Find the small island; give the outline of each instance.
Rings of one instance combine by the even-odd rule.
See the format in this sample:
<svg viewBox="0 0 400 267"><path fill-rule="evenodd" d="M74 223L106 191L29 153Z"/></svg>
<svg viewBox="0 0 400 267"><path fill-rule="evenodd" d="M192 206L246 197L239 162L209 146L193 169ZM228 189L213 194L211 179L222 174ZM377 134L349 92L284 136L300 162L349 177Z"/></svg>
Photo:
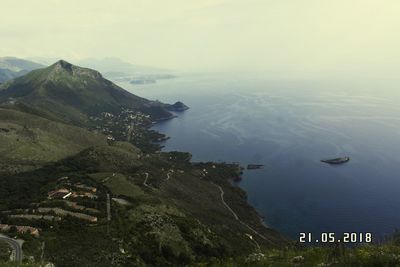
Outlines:
<svg viewBox="0 0 400 267"><path fill-rule="evenodd" d="M134 79L130 81L130 84L139 85L149 84L156 83L156 80L154 79Z"/></svg>
<svg viewBox="0 0 400 267"><path fill-rule="evenodd" d="M265 165L259 164L248 164L247 167L248 170L262 169L264 166Z"/></svg>
<svg viewBox="0 0 400 267"><path fill-rule="evenodd" d="M342 164L350 161L350 157L341 157L339 158L329 159L325 160L321 160L321 162L329 164Z"/></svg>

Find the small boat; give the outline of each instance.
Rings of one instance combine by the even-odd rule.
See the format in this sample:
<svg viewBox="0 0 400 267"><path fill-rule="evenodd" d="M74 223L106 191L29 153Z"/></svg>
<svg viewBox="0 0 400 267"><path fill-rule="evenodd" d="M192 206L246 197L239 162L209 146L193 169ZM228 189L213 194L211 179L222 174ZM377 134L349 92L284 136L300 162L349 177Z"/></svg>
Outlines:
<svg viewBox="0 0 400 267"><path fill-rule="evenodd" d="M331 164L342 164L347 162L350 161L350 157L342 157L338 158L324 160L321 160L321 162Z"/></svg>
<svg viewBox="0 0 400 267"><path fill-rule="evenodd" d="M247 167L248 170L256 169L260 169L263 168L264 165L258 164L248 164Z"/></svg>

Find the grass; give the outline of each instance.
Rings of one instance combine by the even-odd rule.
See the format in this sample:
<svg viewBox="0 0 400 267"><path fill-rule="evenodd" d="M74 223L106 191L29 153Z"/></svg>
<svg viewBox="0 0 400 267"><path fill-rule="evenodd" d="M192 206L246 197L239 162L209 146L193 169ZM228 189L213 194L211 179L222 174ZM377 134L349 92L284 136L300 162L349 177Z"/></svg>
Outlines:
<svg viewBox="0 0 400 267"><path fill-rule="evenodd" d="M101 183L105 186L110 189L111 193L115 196L125 196L134 199L141 199L145 196L145 192L141 188L130 181L129 181L125 175L118 173L112 174L114 173L95 173L88 175L92 178Z"/></svg>
<svg viewBox="0 0 400 267"><path fill-rule="evenodd" d="M61 159L75 154L84 149L94 145L105 145L106 141L104 136L97 135L81 128L76 127L52 121L33 115L17 111L0 108L0 143L0 160L1 158L0 168L7 172L9 166L16 165L20 165L20 169L24 169L24 165L31 166L41 166L47 163L57 161Z"/></svg>
<svg viewBox="0 0 400 267"><path fill-rule="evenodd" d="M64 164L69 166L89 173L102 172L135 172L142 164L139 159L138 154L131 151L129 151L125 148L110 146L97 146L86 149L78 154L63 161L63 165Z"/></svg>

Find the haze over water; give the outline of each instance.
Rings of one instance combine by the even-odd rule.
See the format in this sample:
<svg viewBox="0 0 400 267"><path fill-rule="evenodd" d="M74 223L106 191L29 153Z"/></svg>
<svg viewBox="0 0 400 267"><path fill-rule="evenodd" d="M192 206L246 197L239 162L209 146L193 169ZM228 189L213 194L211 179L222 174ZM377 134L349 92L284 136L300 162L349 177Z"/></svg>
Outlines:
<svg viewBox="0 0 400 267"><path fill-rule="evenodd" d="M400 106L400 94L374 85L364 86L345 82L339 83L308 81L273 81L259 76L189 75L151 85L137 86L122 85L137 95L170 103L181 100L192 109L180 114L178 118L158 124L153 128L172 137L165 144L164 150L190 151L193 155L193 161L239 161L243 166L249 163L265 164L265 169L245 171L243 179L238 185L247 192L249 201L264 217L268 225L297 240L299 232L373 232L377 238L391 234L400 224L400 199L398 195L400 184ZM321 163L320 159L339 157L350 156L351 162L337 167Z"/></svg>

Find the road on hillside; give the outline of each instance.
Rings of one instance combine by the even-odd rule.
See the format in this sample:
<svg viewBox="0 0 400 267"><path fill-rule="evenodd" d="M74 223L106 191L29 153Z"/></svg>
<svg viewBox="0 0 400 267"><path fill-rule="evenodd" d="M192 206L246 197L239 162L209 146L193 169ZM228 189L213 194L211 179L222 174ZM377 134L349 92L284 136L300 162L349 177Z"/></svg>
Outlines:
<svg viewBox="0 0 400 267"><path fill-rule="evenodd" d="M149 187L149 184L147 184L147 181L149 177L149 173L146 172L145 175L146 176L144 181L143 184L144 186Z"/></svg>
<svg viewBox="0 0 400 267"><path fill-rule="evenodd" d="M21 262L23 257L23 253L21 245L15 240L6 236L2 235L0 235L0 240L1 240L7 243L12 247L14 255L13 253L13 256L14 260L18 262Z"/></svg>
<svg viewBox="0 0 400 267"><path fill-rule="evenodd" d="M165 180L169 180L170 179L173 172L173 170L169 170L167 174L167 179Z"/></svg>
<svg viewBox="0 0 400 267"><path fill-rule="evenodd" d="M268 241L268 238L267 238L263 235L257 231L241 220L237 214L233 210L225 201L224 196L225 193L221 186L218 185L214 183L211 183L215 186L220 190L220 196L222 204L226 207L237 221L241 224L247 228L252 232L261 238L267 241ZM253 238L249 238L252 239L253 241Z"/></svg>

